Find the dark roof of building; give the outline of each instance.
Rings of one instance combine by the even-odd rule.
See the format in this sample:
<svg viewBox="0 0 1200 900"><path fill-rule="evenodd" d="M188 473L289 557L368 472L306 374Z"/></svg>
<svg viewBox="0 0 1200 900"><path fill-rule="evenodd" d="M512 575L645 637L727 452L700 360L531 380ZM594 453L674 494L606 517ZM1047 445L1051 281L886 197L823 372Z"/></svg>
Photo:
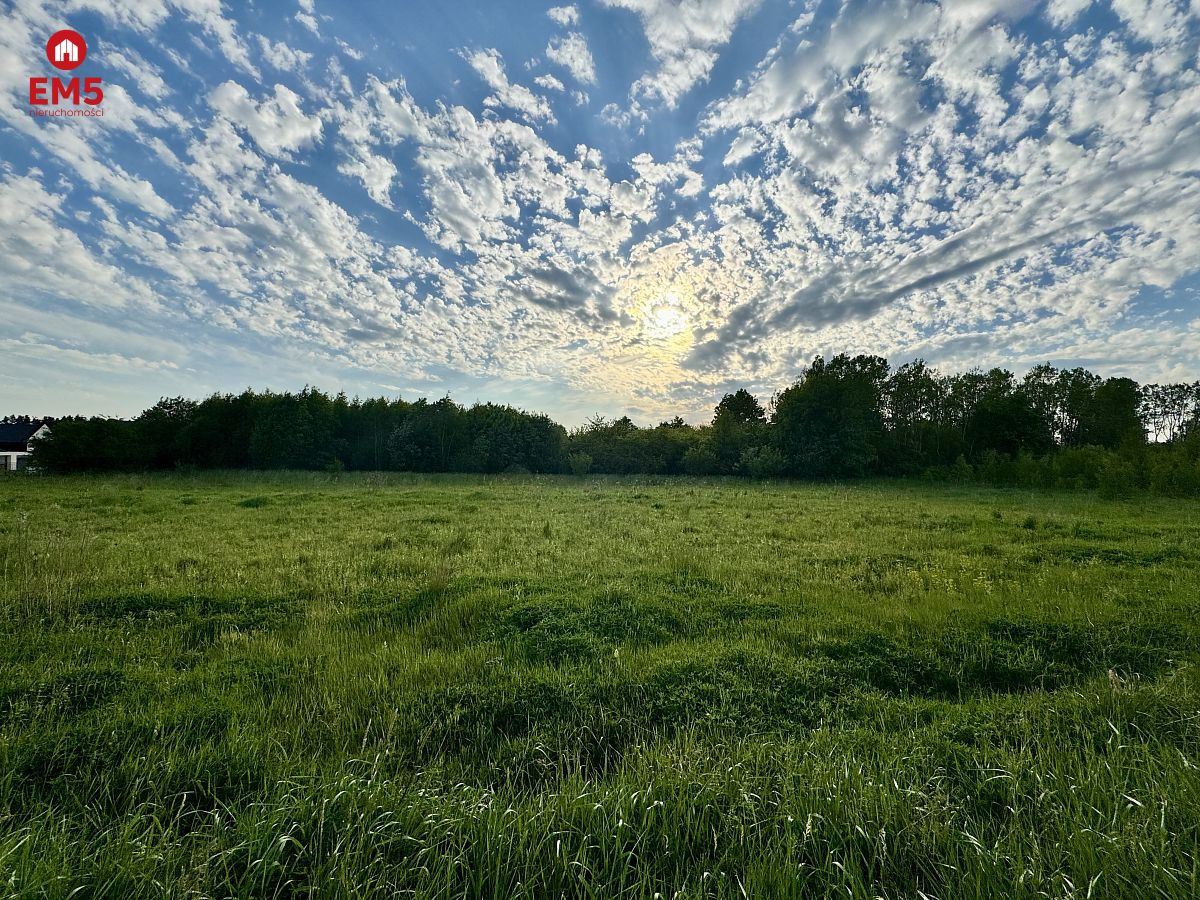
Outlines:
<svg viewBox="0 0 1200 900"><path fill-rule="evenodd" d="M6 423L0 424L0 448L7 450L25 450L30 438L43 426L44 422L32 422L30 423Z"/></svg>

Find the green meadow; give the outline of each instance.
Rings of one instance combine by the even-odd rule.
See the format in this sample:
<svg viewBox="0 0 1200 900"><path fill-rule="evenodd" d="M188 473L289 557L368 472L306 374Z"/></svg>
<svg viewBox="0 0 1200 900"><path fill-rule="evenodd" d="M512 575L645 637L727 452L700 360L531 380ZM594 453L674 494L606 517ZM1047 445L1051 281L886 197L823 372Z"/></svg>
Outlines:
<svg viewBox="0 0 1200 900"><path fill-rule="evenodd" d="M824 484L634 479L248 474L0 479L0 895L17 897L812 898L1192 898L1200 895L1200 506L1193 502L890 483Z"/></svg>

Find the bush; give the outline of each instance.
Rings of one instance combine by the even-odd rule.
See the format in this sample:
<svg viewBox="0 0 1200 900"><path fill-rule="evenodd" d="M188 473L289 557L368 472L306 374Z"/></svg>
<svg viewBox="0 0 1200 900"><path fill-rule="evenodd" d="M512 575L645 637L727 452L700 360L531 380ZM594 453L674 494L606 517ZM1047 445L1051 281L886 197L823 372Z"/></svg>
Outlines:
<svg viewBox="0 0 1200 900"><path fill-rule="evenodd" d="M736 472L755 478L767 478L778 477L784 474L786 470L786 461L783 455L776 449L772 447L750 447L742 451Z"/></svg>
<svg viewBox="0 0 1200 900"><path fill-rule="evenodd" d="M1200 465L1178 449L1171 447L1171 451L1153 455L1147 460L1146 473L1150 490L1156 494L1177 497L1200 496Z"/></svg>
<svg viewBox="0 0 1200 900"><path fill-rule="evenodd" d="M1099 476L1106 454L1102 449L1095 447L1081 447L1079 448L1063 448L1054 455L1053 460L1056 487L1075 490L1086 489L1097 489L1099 481Z"/></svg>
<svg viewBox="0 0 1200 900"><path fill-rule="evenodd" d="M1116 456L1111 456L1105 460L1099 473L1098 486L1099 496L1108 499L1121 499L1131 497L1134 493L1136 486L1136 474L1131 464Z"/></svg>
<svg viewBox="0 0 1200 900"><path fill-rule="evenodd" d="M953 466L948 468L948 477L953 481L961 484L965 484L971 481L974 476L974 469L967 461L963 454L959 454Z"/></svg>
<svg viewBox="0 0 1200 900"><path fill-rule="evenodd" d="M592 457L588 454L580 452L576 452L568 454L568 466L571 473L576 476L582 476L587 475L591 468L593 462Z"/></svg>
<svg viewBox="0 0 1200 900"><path fill-rule="evenodd" d="M706 476L715 474L719 467L719 462L710 448L704 444L688 448L682 459L682 466L686 474L694 476Z"/></svg>

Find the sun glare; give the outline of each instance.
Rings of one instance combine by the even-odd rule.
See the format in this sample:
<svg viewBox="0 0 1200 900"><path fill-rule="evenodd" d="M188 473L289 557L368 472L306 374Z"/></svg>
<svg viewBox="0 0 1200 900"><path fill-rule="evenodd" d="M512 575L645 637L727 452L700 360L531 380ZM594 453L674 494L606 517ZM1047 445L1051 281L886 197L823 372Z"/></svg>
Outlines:
<svg viewBox="0 0 1200 900"><path fill-rule="evenodd" d="M651 337L662 339L674 337L684 331L688 324L688 319L678 295L674 292L666 292L658 301L647 309L643 322L644 331Z"/></svg>

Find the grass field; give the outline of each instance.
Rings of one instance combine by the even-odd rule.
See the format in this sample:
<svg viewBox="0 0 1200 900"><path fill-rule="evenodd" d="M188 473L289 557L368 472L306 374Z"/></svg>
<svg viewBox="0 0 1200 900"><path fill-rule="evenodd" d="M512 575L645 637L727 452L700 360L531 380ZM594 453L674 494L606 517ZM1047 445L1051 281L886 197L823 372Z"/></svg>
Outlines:
<svg viewBox="0 0 1200 900"><path fill-rule="evenodd" d="M67 897L579 897L1192 898L1200 894L1200 509L1192 503L881 484L846 486L627 480L232 475L71 479L0 478L0 895Z"/></svg>

